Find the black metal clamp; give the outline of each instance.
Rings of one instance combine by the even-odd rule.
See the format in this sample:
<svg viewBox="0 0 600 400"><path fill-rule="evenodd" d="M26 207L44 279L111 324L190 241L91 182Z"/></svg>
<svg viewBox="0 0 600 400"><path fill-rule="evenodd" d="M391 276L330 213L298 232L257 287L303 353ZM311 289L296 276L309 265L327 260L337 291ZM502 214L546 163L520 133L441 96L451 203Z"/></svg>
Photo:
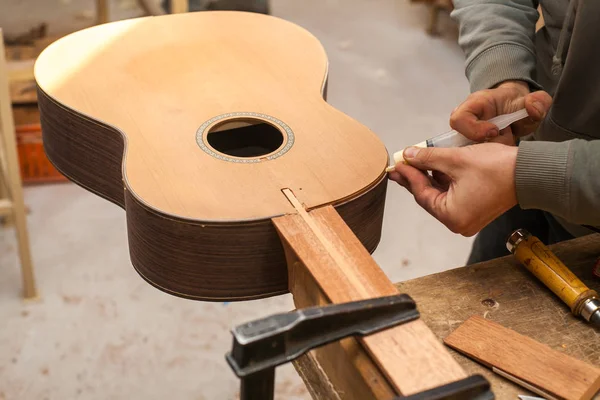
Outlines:
<svg viewBox="0 0 600 400"><path fill-rule="evenodd" d="M393 400L494 400L495 398L488 381L481 375L476 374L463 379L419 393L404 397L398 397Z"/></svg>
<svg viewBox="0 0 600 400"><path fill-rule="evenodd" d="M307 308L271 316L240 325L232 330L233 340L233 348L225 357L234 372L241 380L240 400L274 400L275 367L294 360L310 350L350 336L365 336L393 326L417 319L420 315L412 298L404 293L396 295L346 303ZM466 379L406 397L398 398L404 400L493 400L494 396L486 379L479 375L474 375Z"/></svg>

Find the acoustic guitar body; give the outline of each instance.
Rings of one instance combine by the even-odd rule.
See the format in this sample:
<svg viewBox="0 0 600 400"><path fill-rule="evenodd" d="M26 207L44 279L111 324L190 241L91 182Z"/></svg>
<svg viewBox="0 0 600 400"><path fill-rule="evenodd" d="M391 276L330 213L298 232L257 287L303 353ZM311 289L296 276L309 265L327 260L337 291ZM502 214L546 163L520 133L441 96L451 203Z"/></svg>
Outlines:
<svg viewBox="0 0 600 400"><path fill-rule="evenodd" d="M283 192L287 188L307 210L332 205L367 250L372 253L380 239L387 181L385 171L389 157L385 148L373 131L326 103L328 64L323 47L308 31L285 20L262 14L227 11L178 14L118 21L78 31L53 43L38 57L35 67L45 151L53 164L74 183L125 208L131 263L142 277L157 288L174 295L206 301L233 301L272 296L289 291L285 252L272 219L297 211Z"/></svg>

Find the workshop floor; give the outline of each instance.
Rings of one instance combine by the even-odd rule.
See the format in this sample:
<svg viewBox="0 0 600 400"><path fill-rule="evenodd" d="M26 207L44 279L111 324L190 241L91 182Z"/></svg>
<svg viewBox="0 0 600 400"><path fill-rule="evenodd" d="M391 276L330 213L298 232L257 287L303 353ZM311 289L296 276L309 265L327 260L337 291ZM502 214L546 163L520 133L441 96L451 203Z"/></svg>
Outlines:
<svg viewBox="0 0 600 400"><path fill-rule="evenodd" d="M13 229L0 229L0 341L0 400L89 399L235 399L239 383L223 358L231 343L230 329L238 323L292 309L291 296L241 303L199 303L172 297L150 287L132 270L128 255L124 211L70 183L26 188L25 197L30 210L29 221L31 244L41 298L39 302L25 303L21 300L19 267ZM448 113L469 93L463 70L463 58L447 16L441 16L444 37L433 38L424 33L428 20L428 10L407 0L272 0L273 14L303 25L321 39L330 59L329 103L373 129L391 152L448 129ZM374 257L393 281L404 280L464 265L472 240L451 233L414 203L413 198L401 187L389 185L383 239ZM5 34L29 29L35 22L50 21L50 33L68 26L77 29L93 23L93 0L0 0L0 27L5 27ZM277 368L277 399L309 399L308 395L292 366ZM133 0L113 0L112 18L140 15Z"/></svg>

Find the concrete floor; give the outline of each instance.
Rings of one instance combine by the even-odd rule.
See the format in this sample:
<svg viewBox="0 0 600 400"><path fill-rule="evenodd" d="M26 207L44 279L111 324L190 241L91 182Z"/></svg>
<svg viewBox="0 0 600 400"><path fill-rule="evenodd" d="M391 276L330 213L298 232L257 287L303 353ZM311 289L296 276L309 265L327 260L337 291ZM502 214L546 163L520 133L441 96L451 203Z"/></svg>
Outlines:
<svg viewBox="0 0 600 400"><path fill-rule="evenodd" d="M25 303L21 300L19 267L13 229L0 229L0 321L0 400L59 399L235 399L239 383L223 358L232 343L229 329L240 323L293 308L290 296L240 303L200 303L172 297L150 287L135 272L129 262L124 211L74 185L60 184L26 188L25 197L31 212L29 218L32 251L41 297L39 302ZM449 112L469 93L463 70L463 58L448 18L442 18L444 37L432 39L424 31L429 17L424 7L402 0L272 0L273 13L305 27L322 40L330 59L329 103L375 130L391 152L448 129ZM373 256L393 281L404 280L464 265L472 240L451 233L414 203L412 196L402 188L391 184L388 188L383 240ZM0 0L0 24L8 33L21 31L40 21L50 21L51 32L65 26L83 27L93 19L93 1L45 0L28 1ZM277 369L277 399L306 399L310 398L292 367L288 365ZM140 15L132 1L119 1L113 9L118 18Z"/></svg>

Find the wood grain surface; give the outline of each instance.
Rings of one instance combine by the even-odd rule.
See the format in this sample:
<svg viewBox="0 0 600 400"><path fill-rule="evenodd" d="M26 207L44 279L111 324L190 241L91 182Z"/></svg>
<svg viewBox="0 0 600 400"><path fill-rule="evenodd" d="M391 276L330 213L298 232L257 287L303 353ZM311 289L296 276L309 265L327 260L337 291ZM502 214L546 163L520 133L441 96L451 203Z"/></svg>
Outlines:
<svg viewBox="0 0 600 400"><path fill-rule="evenodd" d="M288 250L288 254L293 253L298 262L294 263L294 259L288 260L294 264L294 268L304 268L319 286L322 293L333 303L340 303L396 294L397 290L332 207L327 206L307 212L296 202L298 213L276 218L273 221ZM399 394L408 395L461 379L467 376L436 337L421 320L416 320L359 339L359 341L393 387ZM295 296L294 283L289 286Z"/></svg>
<svg viewBox="0 0 600 400"><path fill-rule="evenodd" d="M86 189L123 207L127 214L129 245L132 263L143 278L161 290L179 296L201 300L244 300L286 293L287 273L284 252L270 218L295 212L281 190L290 187L308 209L332 204L368 251L373 251L379 242L385 200L387 151L374 132L325 103L328 65L322 45L309 32L287 21L264 14L216 11L131 19L85 29L53 41L37 58L35 70L44 144L49 159L60 172ZM214 126L237 118L214 119L232 113L259 113L258 120L276 126L285 137L280 149L293 142L288 151L277 158L224 157L206 142L206 133Z"/></svg>
<svg viewBox="0 0 600 400"><path fill-rule="evenodd" d="M511 256L507 256L483 263L451 269L447 271L395 284L400 292L409 294L416 302L421 314L421 319L435 334L440 342L472 315L479 315L547 345L553 349L600 368L600 332L571 314L569 308ZM592 268L600 253L600 233L548 246L589 288L600 290L600 279L593 276ZM488 368L449 348L450 353L469 375L481 374L488 379L498 400L516 400L518 394L537 395L494 373ZM313 375L321 373L313 368L310 361L302 357L294 363L301 376L312 376L312 381L318 379ZM320 394L319 386L312 386L312 390Z"/></svg>
<svg viewBox="0 0 600 400"><path fill-rule="evenodd" d="M499 324L476 315L471 317L444 339L445 344L479 362L489 367L494 367L531 385L556 398L578 400L592 399L600 387L600 369L582 361L555 350L527 336L518 333Z"/></svg>

